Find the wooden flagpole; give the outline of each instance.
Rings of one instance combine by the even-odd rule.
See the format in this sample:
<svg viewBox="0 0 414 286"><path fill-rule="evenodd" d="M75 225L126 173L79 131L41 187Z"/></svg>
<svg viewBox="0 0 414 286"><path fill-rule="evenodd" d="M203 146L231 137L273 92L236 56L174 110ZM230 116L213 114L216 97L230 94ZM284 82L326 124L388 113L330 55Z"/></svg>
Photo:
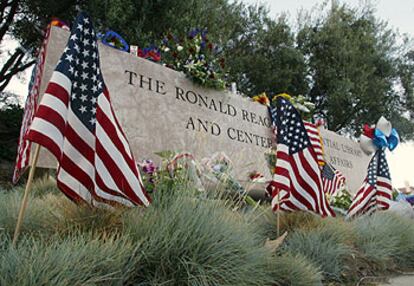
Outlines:
<svg viewBox="0 0 414 286"><path fill-rule="evenodd" d="M12 243L13 247L15 247L17 242L24 216L27 206L28 200L28 196L31 189L34 175L39 155L40 151L40 146L41 145L37 144L32 162L24 194L20 208L16 226Z"/></svg>
<svg viewBox="0 0 414 286"><path fill-rule="evenodd" d="M280 237L280 190L277 189L277 195L278 203L277 201L278 206L277 215L277 237Z"/></svg>

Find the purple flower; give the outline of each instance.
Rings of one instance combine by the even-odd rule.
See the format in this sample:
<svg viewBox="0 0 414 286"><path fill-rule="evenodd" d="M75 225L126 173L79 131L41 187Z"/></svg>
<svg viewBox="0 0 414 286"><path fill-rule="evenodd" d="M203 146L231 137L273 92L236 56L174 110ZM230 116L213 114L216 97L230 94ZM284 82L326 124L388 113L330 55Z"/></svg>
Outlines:
<svg viewBox="0 0 414 286"><path fill-rule="evenodd" d="M207 28L205 29L201 32L201 37L205 40L207 36L208 31Z"/></svg>
<svg viewBox="0 0 414 286"><path fill-rule="evenodd" d="M142 163L138 163L139 165L142 169L145 174L152 175L157 171L157 167L153 161L151 160L144 160Z"/></svg>
<svg viewBox="0 0 414 286"><path fill-rule="evenodd" d="M189 32L188 36L191 40L192 39L200 32L200 29L196 28L197 29L193 29Z"/></svg>

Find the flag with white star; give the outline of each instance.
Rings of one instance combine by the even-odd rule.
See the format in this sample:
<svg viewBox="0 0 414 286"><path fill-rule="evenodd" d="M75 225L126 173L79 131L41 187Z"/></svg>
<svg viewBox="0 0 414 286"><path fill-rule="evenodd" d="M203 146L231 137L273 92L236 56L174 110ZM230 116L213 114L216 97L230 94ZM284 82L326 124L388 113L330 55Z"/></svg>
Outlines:
<svg viewBox="0 0 414 286"><path fill-rule="evenodd" d="M374 156L371 160L368 167L368 172L363 184L355 196L347 213L347 217L353 217L359 215L372 213L377 210L385 210L389 208L392 200L392 185L388 165L385 154L385 150L377 150Z"/></svg>
<svg viewBox="0 0 414 286"><path fill-rule="evenodd" d="M343 174L338 170L334 168L331 164L327 163L325 163L325 164L322 168L322 179L323 183L324 191L327 194L331 197L335 197L339 192L339 191L345 187L345 184L346 180Z"/></svg>
<svg viewBox="0 0 414 286"><path fill-rule="evenodd" d="M31 79L29 83L29 93L27 97L24 109L24 113L21 126L16 159L15 167L12 180L13 184L16 184L29 165L29 160L31 152L31 143L26 138L30 126L34 118L34 114L38 107L38 103L40 96L40 89L46 57L46 50L50 35L51 25L48 25L45 31L45 36L39 51L37 61L35 66L33 69Z"/></svg>
<svg viewBox="0 0 414 286"><path fill-rule="evenodd" d="M48 149L58 160L57 180L58 186L69 198L77 202L83 202L93 205L149 205L149 200L144 190L138 168L128 142L117 120L111 104L109 93L105 85L100 67L99 52L95 32L88 14L80 13L73 26L69 40L47 87L27 136L28 139Z"/></svg>
<svg viewBox="0 0 414 286"><path fill-rule="evenodd" d="M318 163L318 158L304 124L298 112L289 101L281 97L277 97L277 107L270 111L277 130L277 158L275 172L273 179L266 190L271 192L273 197L272 204L273 210L282 210L289 211L302 210L314 212L322 216L336 216L330 207L323 190L321 174L321 170Z"/></svg>

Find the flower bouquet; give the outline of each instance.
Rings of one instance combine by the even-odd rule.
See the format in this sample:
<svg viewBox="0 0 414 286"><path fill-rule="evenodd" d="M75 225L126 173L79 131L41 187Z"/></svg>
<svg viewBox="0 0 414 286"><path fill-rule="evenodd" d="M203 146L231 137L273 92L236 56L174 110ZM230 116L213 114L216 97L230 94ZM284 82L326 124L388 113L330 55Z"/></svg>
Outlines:
<svg viewBox="0 0 414 286"><path fill-rule="evenodd" d="M219 89L223 89L226 87L225 74L225 59L220 57L221 49L216 45L210 42L207 36L207 30L193 29L185 39L181 40L175 36L169 33L164 37L160 46L162 60L165 65L175 70L183 72L195 82L203 86Z"/></svg>

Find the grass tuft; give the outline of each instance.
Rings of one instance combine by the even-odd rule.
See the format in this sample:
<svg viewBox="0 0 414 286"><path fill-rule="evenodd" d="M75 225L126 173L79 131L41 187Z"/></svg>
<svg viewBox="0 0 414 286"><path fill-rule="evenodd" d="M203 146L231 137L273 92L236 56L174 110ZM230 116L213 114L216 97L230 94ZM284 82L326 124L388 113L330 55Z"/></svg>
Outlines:
<svg viewBox="0 0 414 286"><path fill-rule="evenodd" d="M285 254L275 257L274 259L272 271L273 276L275 279L277 284L282 286L286 285L305 286L322 286L322 276L320 270L305 257L299 254L293 255L289 253L283 253Z"/></svg>
<svg viewBox="0 0 414 286"><path fill-rule="evenodd" d="M371 216L360 217L353 222L355 228L356 238L356 245L361 253L365 256L374 270L380 271L391 270L397 267L410 268L414 267L414 224L412 220L389 213L377 213Z"/></svg>
<svg viewBox="0 0 414 286"><path fill-rule="evenodd" d="M51 206L56 199L56 197L52 195L47 195L41 199L37 199L30 195L21 230L22 233L43 234L48 235L54 232L56 220L56 217L53 209ZM3 232L10 236L13 234L16 224L18 215L22 200L23 193L18 191L10 191L6 192L0 193L0 229L3 229Z"/></svg>
<svg viewBox="0 0 414 286"><path fill-rule="evenodd" d="M0 250L0 267L2 275L0 275L0 285L60 285L64 286L68 285L122 285L128 273L129 256L134 252L134 246L127 240L119 238L108 237L104 240L99 240L93 239L89 234L79 234L68 236L62 240L56 236L50 239L47 243L39 241L29 237L23 237L17 248L10 247Z"/></svg>
<svg viewBox="0 0 414 286"><path fill-rule="evenodd" d="M270 273L263 270L268 266L270 255L261 242L262 238L256 234L256 228L252 225L247 224L238 214L226 209L221 201L199 200L180 195L170 197L166 203L151 207L143 213L132 209L125 218L125 228L135 241L139 242L139 253L136 258L135 273L129 282L138 285L270 285L272 281Z"/></svg>
<svg viewBox="0 0 414 286"><path fill-rule="evenodd" d="M284 251L296 255L302 255L308 259L321 269L325 280L332 281L336 281L340 282L344 280L344 269L346 260L352 255L353 249L348 245L343 242L343 239L338 232L333 232L327 227L322 225L318 227L310 230L302 229L295 231L288 236L285 246Z"/></svg>

